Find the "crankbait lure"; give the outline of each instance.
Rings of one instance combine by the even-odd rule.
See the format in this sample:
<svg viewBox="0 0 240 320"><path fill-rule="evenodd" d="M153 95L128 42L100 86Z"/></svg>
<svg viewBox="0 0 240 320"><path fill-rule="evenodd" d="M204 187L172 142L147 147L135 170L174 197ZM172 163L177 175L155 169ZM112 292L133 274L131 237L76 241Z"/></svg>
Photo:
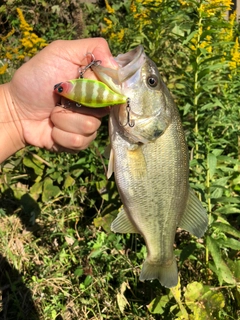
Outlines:
<svg viewBox="0 0 240 320"><path fill-rule="evenodd" d="M54 85L54 92L72 101L76 102L78 107L82 105L89 107L98 108L107 107L105 106L127 103L128 98L121 94L115 92L102 82L96 80L81 78L77 79L71 80Z"/></svg>
<svg viewBox="0 0 240 320"><path fill-rule="evenodd" d="M82 78L87 69L91 68L93 66L97 66L101 64L101 60L95 60L93 53L88 53L85 55L91 55L92 60L87 66L79 68L79 79L70 80L56 84L54 87L54 92L72 101L76 102L76 107L80 107L83 105L89 107L96 108L100 108L108 106L126 103L128 99L127 97L110 89L107 85L100 81ZM66 105L63 107L67 107Z"/></svg>

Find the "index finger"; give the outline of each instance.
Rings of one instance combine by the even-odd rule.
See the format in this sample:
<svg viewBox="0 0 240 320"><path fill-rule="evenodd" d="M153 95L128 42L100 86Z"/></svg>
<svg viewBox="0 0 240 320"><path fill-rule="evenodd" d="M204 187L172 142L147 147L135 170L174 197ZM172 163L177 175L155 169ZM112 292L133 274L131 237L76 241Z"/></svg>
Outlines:
<svg viewBox="0 0 240 320"><path fill-rule="evenodd" d="M62 53L66 59L74 64L79 65L86 65L90 63L90 59L88 53L92 53L96 60L101 60L103 66L115 69L117 68L117 64L114 60L108 45L107 41L103 38L87 38L89 39L69 40L58 40L53 42L52 45L56 45L60 51L62 47Z"/></svg>

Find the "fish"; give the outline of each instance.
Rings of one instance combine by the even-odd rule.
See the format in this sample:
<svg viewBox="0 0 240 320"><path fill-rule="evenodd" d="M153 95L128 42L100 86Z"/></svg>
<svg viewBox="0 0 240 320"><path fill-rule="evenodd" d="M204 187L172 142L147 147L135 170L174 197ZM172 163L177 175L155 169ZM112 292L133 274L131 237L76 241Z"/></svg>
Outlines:
<svg viewBox="0 0 240 320"><path fill-rule="evenodd" d="M178 282L178 271L176 259L173 251L176 231L177 227L184 229L197 237L202 237L207 229L208 223L207 212L189 184L189 156L185 136L178 109L167 87L163 81L156 65L145 53L143 46L140 45L134 49L124 54L118 55L115 59L119 68L115 70L99 66L93 66L92 69L97 77L114 91L120 92L129 98L129 103L125 103L111 107L109 119L110 156L107 174L109 178L113 173L121 200L123 204L111 226L111 230L116 233L139 233L143 238L147 248L147 255L142 267L140 275L140 281L158 279L161 284L168 288L176 286Z"/></svg>
<svg viewBox="0 0 240 320"><path fill-rule="evenodd" d="M111 105L126 103L127 97L119 92L115 92L106 85L100 81L96 80L79 78L79 79L70 80L56 84L54 87L54 91L55 93L77 103L77 107L82 105L93 108L102 108Z"/></svg>

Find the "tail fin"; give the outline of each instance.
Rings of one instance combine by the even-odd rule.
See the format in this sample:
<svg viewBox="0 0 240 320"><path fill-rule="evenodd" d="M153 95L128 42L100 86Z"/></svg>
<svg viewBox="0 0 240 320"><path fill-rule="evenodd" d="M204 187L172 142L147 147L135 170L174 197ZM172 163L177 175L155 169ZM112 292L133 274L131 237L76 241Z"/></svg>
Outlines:
<svg viewBox="0 0 240 320"><path fill-rule="evenodd" d="M166 287L169 288L176 286L178 282L178 273L177 266L175 258L174 257L172 264L169 266L163 266L159 263L160 264L151 264L147 258L143 264L142 270L140 276L140 281L158 279L161 284Z"/></svg>

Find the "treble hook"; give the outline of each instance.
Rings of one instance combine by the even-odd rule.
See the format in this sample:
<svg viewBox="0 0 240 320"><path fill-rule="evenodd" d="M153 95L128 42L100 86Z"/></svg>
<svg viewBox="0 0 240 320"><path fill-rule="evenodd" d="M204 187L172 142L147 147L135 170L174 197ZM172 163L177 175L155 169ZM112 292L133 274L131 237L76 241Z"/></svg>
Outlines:
<svg viewBox="0 0 240 320"><path fill-rule="evenodd" d="M127 101L126 112L127 110L127 121L124 125L119 122L119 125L123 127L127 126L128 125L130 127L134 127L135 125L135 121L131 119L130 118L131 107L130 106L130 98L128 98Z"/></svg>
<svg viewBox="0 0 240 320"><path fill-rule="evenodd" d="M81 67L79 67L79 78L83 78L84 73L88 70L87 69L91 68L93 65L97 66L101 64L101 60L95 60L95 55L94 57L93 53L88 52L85 54L85 58L87 55L91 55L92 60L91 61L88 65L83 68Z"/></svg>

